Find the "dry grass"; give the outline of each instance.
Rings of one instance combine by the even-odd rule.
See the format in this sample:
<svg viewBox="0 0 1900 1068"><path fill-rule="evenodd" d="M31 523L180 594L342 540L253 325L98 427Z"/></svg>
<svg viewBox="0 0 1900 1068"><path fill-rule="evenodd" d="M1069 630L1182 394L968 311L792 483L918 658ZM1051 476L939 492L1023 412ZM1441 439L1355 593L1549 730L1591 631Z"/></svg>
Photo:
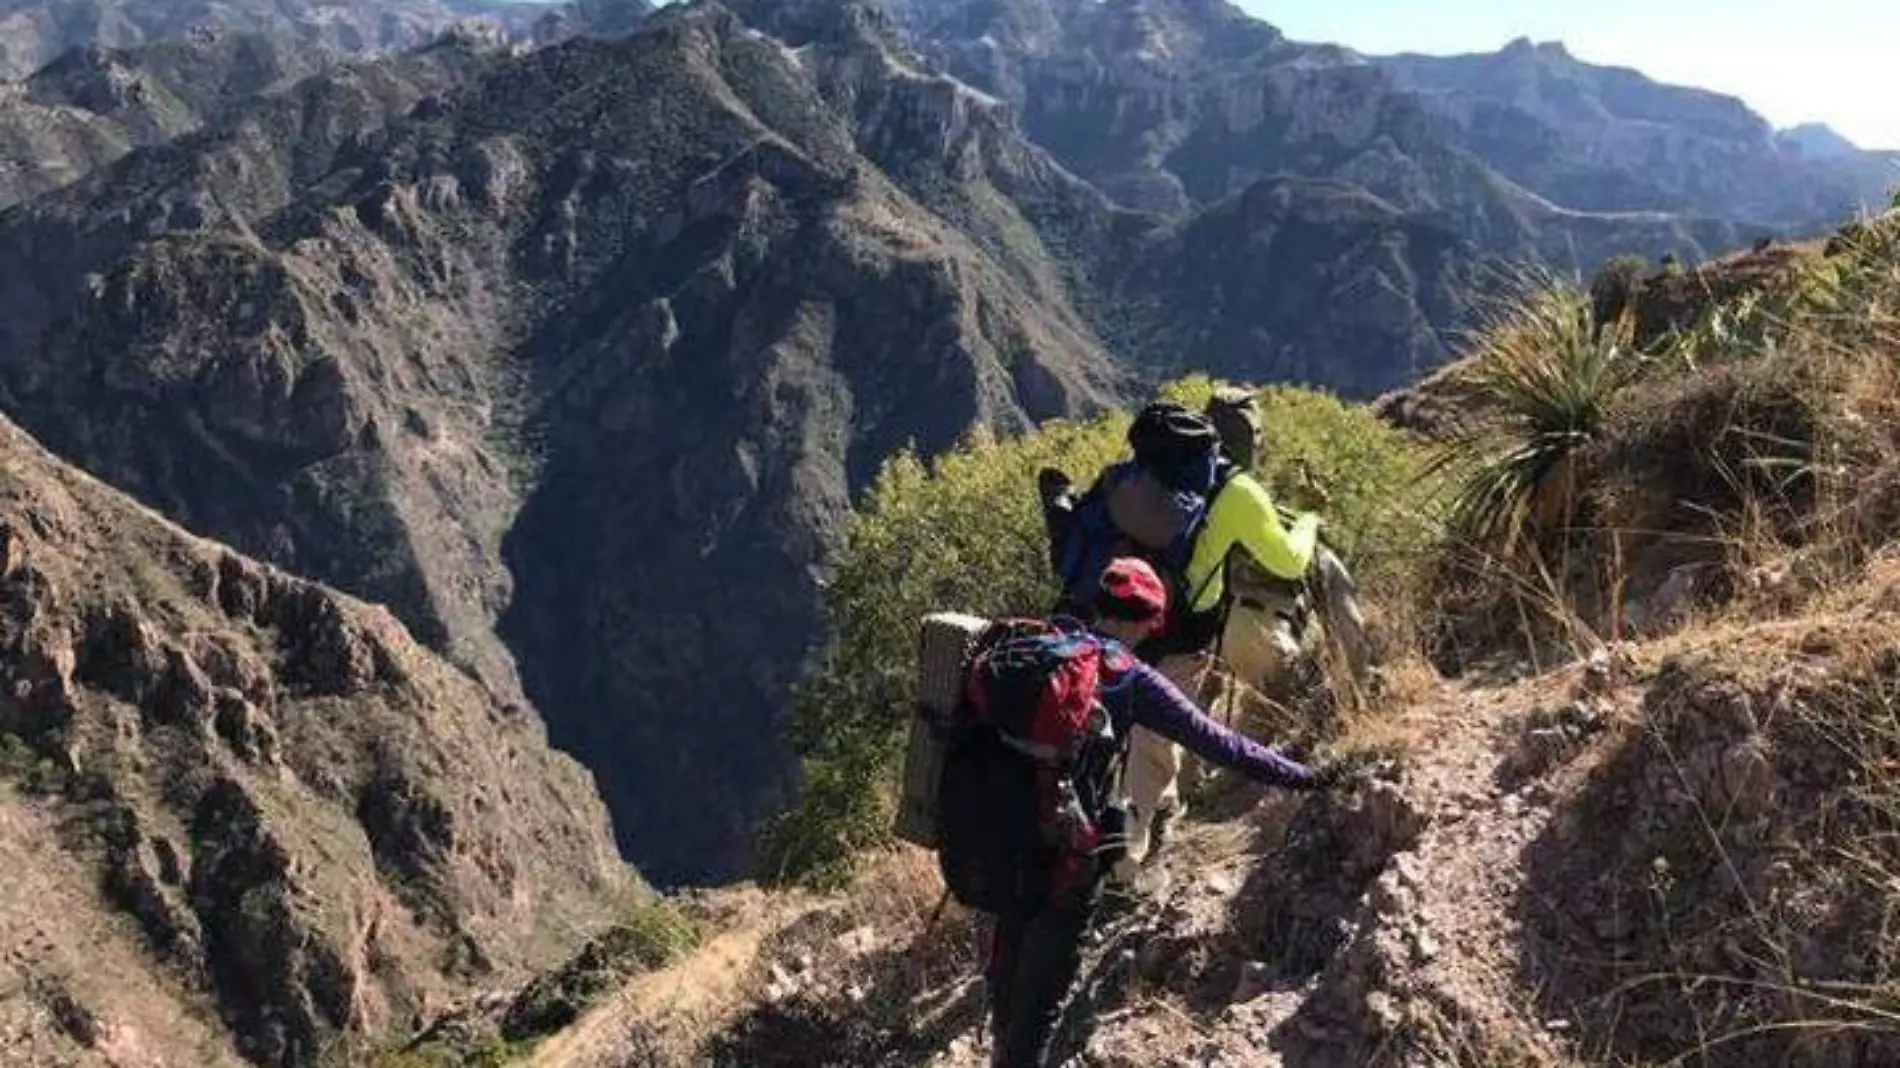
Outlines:
<svg viewBox="0 0 1900 1068"><path fill-rule="evenodd" d="M1557 1001L1574 1006L1599 1049L1591 1061L1708 1065L1897 1063L1900 1059L1900 978L1893 936L1900 909L1900 659L1892 651L1892 616L1900 607L1900 419L1900 219L1873 220L1821 258L1810 251L1775 264L1775 286L1740 295L1725 290L1641 369L1640 388L1612 389L1588 434L1565 440L1562 461L1514 469L1509 493L1497 492L1499 466L1478 464L1466 499L1489 505L1493 522L1469 523L1441 548L1440 580L1423 586L1441 624L1422 635L1436 664L1465 671L1496 663L1534 672L1635 638L1654 682L1640 718L1621 720L1600 749L1609 756L1564 803L1590 837L1526 854L1531 878L1569 908L1560 930L1600 918L1618 933L1609 945L1585 928L1571 933L1550 959ZM1497 443L1499 457L1522 459L1548 429L1495 402L1488 420L1462 427L1457 441ZM1445 1064L1535 1063L1447 1023L1437 1056ZM1553 349L1544 371L1560 377L1578 366ZM1525 375L1519 393L1540 400L1563 391L1530 387ZM1504 379L1467 372L1479 391ZM1506 353L1535 360L1535 347Z"/></svg>

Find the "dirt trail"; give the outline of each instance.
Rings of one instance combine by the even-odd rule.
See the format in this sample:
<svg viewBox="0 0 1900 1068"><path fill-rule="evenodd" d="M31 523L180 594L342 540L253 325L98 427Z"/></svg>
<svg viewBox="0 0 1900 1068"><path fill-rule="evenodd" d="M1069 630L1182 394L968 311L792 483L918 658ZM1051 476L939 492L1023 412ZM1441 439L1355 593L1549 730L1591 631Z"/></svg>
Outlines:
<svg viewBox="0 0 1900 1068"><path fill-rule="evenodd" d="M724 1028L755 995L762 971L761 952L774 935L818 906L814 901L794 897L774 901L756 892L736 891L722 909L718 933L671 967L641 975L585 1013L576 1023L537 1046L525 1068L607 1068L635 1064L656 1065L686 1061L703 1038Z"/></svg>
<svg viewBox="0 0 1900 1068"><path fill-rule="evenodd" d="M1329 1068L1476 1063L1472 1051L1510 1049L1539 1067L1564 1065L1562 1022L1534 1023L1535 984L1522 965L1524 885L1520 854L1550 825L1553 778L1577 773L1565 764L1588 747L1537 750L1538 725L1525 717L1577 705L1587 672L1578 668L1503 687L1434 686L1381 728L1411 740L1400 774L1345 796L1305 797L1241 785L1208 793L1161 854L1166 885L1144 902L1107 911L1095 929L1061 1043L1067 1063L1102 1068L1190 1065L1235 1068ZM787 907L765 894L742 919L674 968L638 979L539 1049L530 1064L543 1068L644 1064L907 1066L982 1068L987 1058L975 951L981 925L956 914L931 927L923 915L940 889L926 856L906 850L879 864L854 894Z"/></svg>
<svg viewBox="0 0 1900 1068"><path fill-rule="evenodd" d="M1168 887L1149 904L1105 922L1085 972L1082 999L1093 1021L1076 1020L1067 1041L1073 1063L1108 1068L1165 1065L1217 1065L1229 1068L1344 1068L1369 1064L1470 1064L1477 1050L1513 1049L1534 1064L1563 1064L1562 1021L1527 1028L1534 993L1520 973L1521 854L1549 825L1551 788L1538 773L1565 774L1560 761L1525 763L1525 714L1568 701L1582 674L1574 670L1503 688L1462 690L1447 684L1406 713L1402 732L1416 740L1397 783L1378 783L1353 799L1268 800L1224 820L1185 826L1163 855ZM935 1068L982 1068L983 1050L972 1035L930 1062Z"/></svg>

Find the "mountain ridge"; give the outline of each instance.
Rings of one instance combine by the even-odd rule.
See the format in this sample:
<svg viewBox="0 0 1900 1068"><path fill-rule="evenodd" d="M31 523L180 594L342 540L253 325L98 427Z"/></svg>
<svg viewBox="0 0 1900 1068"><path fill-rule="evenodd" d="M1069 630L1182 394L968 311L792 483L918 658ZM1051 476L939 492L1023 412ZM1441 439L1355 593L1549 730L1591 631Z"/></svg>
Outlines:
<svg viewBox="0 0 1900 1068"><path fill-rule="evenodd" d="M1196 210L1276 171L1354 182L1408 210L1445 214L1492 252L1541 256L1565 269L1587 270L1636 244L1596 236L1622 212L1665 212L1670 227L1640 240L1698 258L1767 234L1807 235L1833 225L1870 200L1882 202L1894 168L1876 153L1811 162L1782 157L1767 123L1731 96L1656 83L1634 71L1583 64L1561 47L1520 40L1498 52L1458 56L1365 56L1337 46L1301 44L1228 4L1148 0L1099 5L1062 0L903 0L890 8L924 50L953 73L1017 105L1030 135L1120 202L1174 214ZM1554 121L1549 106L1510 87L1543 77L1585 88L1585 112L1612 107L1672 123L1661 140L1679 159L1663 159L1661 178L1645 175L1634 162L1645 143L1629 124L1576 127ZM1608 147L1614 165L1581 164L1599 141ZM1723 159L1745 172L1734 179L1704 173ZM1613 148L1616 137L1636 140L1635 148ZM1579 230L1570 222L1578 212L1591 220Z"/></svg>

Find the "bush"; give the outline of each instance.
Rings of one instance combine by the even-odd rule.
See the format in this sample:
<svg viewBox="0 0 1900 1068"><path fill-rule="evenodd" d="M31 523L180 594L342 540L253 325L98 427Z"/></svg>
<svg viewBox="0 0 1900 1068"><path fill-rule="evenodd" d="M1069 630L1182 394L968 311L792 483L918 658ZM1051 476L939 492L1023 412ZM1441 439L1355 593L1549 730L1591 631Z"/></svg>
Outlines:
<svg viewBox="0 0 1900 1068"><path fill-rule="evenodd" d="M699 926L671 902L657 897L636 905L620 923L592 941L559 970L539 976L518 994L500 1021L501 1038L510 1043L523 1043L550 1034L572 1023L600 998L637 974L662 968L699 945Z"/></svg>
<svg viewBox="0 0 1900 1068"><path fill-rule="evenodd" d="M826 591L828 643L795 696L791 738L803 757L801 794L792 810L768 823L758 845L759 866L765 879L831 885L846 877L858 852L887 842L901 751L911 711L917 621L932 611L957 610L985 616L1042 614L1056 597L1035 482L1040 467L1060 467L1081 487L1123 454L1128 415L1118 413L1087 422L1055 422L1023 438L1002 442L981 434L931 463L907 452L889 460L850 521ZM1353 562L1366 561L1377 575L1410 566L1414 548L1429 540L1420 457L1409 436L1326 394L1276 387L1260 394L1267 436L1259 475L1290 504L1314 507L1327 517L1326 536ZM1198 409L1218 385L1204 377L1169 386L1164 395Z"/></svg>
<svg viewBox="0 0 1900 1068"><path fill-rule="evenodd" d="M1642 297L1648 265L1644 257L1629 255L1612 258L1603 266L1589 286L1593 320L1599 324L1613 323L1626 313L1635 309Z"/></svg>

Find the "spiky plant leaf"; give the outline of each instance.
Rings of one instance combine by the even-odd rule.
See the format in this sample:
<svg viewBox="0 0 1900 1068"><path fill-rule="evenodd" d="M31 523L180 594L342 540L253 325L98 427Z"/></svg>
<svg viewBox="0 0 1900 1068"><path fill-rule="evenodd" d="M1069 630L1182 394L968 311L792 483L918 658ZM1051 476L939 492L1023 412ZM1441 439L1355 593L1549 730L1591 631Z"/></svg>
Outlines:
<svg viewBox="0 0 1900 1068"><path fill-rule="evenodd" d="M1576 457L1601 429L1611 399L1640 372L1644 359L1633 344L1634 320L1627 314L1606 325L1594 320L1591 297L1572 286L1558 284L1523 299L1483 338L1473 372L1474 397L1488 415L1477 427L1446 442L1432 459L1435 470L1458 472L1461 480L1450 510L1453 535L1494 552L1511 553L1527 530L1560 528L1573 514L1578 493Z"/></svg>

